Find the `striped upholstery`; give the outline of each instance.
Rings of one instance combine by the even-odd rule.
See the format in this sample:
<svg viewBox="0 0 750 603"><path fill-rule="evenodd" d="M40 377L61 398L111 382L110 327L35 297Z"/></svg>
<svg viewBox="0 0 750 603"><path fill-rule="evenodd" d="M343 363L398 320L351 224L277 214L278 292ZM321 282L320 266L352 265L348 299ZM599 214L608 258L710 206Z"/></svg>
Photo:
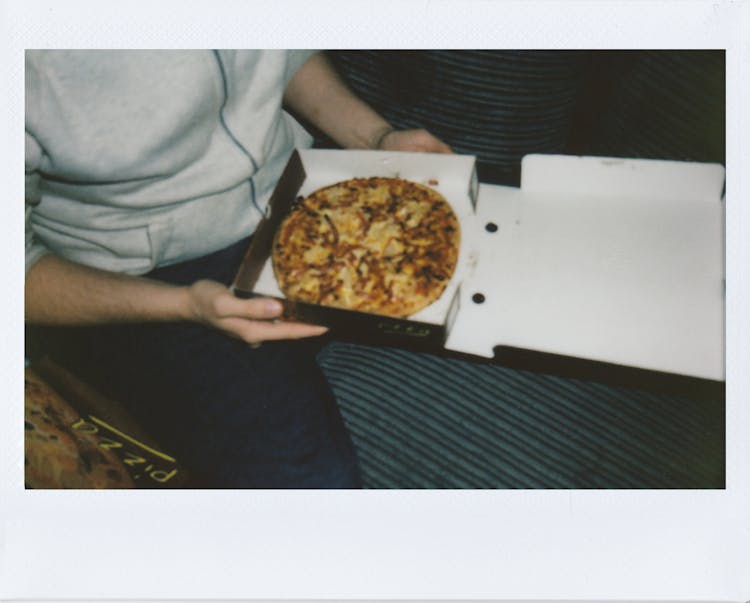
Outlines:
<svg viewBox="0 0 750 603"><path fill-rule="evenodd" d="M517 184L521 157L531 152L564 153L724 162L725 128L725 51L552 51L432 50L428 51L333 51L331 59L352 87L398 128L425 127L449 143L457 152L477 155L480 180L492 183ZM320 145L330 144L320 138Z"/></svg>
<svg viewBox="0 0 750 603"><path fill-rule="evenodd" d="M494 365L440 357L396 349L337 342L327 345L319 359L333 388L359 454L364 483L367 488L722 488L724 483L724 414L722 401L697 401L519 371Z"/></svg>
<svg viewBox="0 0 750 603"><path fill-rule="evenodd" d="M498 184L518 183L520 159L530 152L562 152L566 149L589 55L579 52L488 51L484 50L436 51L337 51L331 54L335 64L356 92L370 103L397 128L424 127L451 145L456 152L477 155L480 180Z"/></svg>
<svg viewBox="0 0 750 603"><path fill-rule="evenodd" d="M725 163L725 51L643 51L610 53L599 64L599 69L605 69L611 74L607 102L596 108L592 130L582 149L586 154L625 157L654 158Z"/></svg>
<svg viewBox="0 0 750 603"><path fill-rule="evenodd" d="M724 400L697 401L514 370L503 367L398 350L336 342L329 344L319 356L357 447L366 488L720 488L724 486ZM347 51L334 53L334 60L356 90L398 127L425 126L461 152L478 155L481 181L516 184L521 157L526 153L575 151L605 155L723 161L723 106L723 53L618 53L450 51L388 52Z"/></svg>

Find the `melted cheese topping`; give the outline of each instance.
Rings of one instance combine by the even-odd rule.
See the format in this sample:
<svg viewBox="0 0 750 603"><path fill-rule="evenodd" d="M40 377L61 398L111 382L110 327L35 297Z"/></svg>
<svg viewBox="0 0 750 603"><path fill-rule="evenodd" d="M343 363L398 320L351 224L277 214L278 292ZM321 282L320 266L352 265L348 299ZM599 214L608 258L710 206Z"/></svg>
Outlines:
<svg viewBox="0 0 750 603"><path fill-rule="evenodd" d="M449 204L434 189L401 179L365 178L346 181L319 190L299 202L285 219L277 232L272 254L274 271L280 287L287 297L307 302L395 316L408 316L440 297L455 268L460 238L459 224Z"/></svg>

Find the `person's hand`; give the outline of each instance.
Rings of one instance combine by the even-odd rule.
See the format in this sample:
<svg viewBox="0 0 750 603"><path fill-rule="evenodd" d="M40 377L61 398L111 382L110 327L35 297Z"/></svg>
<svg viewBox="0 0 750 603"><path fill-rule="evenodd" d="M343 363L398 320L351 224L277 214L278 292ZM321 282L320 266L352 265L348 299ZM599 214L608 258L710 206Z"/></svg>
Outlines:
<svg viewBox="0 0 750 603"><path fill-rule="evenodd" d="M400 151L426 152L439 153L452 153L453 151L449 146L426 130L422 129L399 130L391 129L382 134L375 146L377 150Z"/></svg>
<svg viewBox="0 0 750 603"><path fill-rule="evenodd" d="M208 280L201 280L190 286L188 290L193 320L223 331L232 336L243 340L251 344L257 344L267 340L294 339L321 335L327 331L326 327L276 320L282 314L282 307L278 301L266 298L239 299L229 289L220 283Z"/></svg>

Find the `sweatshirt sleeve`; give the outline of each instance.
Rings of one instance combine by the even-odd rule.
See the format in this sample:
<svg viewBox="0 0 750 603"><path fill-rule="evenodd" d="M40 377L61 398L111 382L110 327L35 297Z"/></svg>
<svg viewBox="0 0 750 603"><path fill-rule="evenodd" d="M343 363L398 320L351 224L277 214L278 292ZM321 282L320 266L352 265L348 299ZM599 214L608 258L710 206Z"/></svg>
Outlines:
<svg viewBox="0 0 750 603"><path fill-rule="evenodd" d="M300 67L312 56L321 51L315 50L291 50L289 53L289 57L287 63L286 81L289 82L289 81Z"/></svg>
<svg viewBox="0 0 750 603"><path fill-rule="evenodd" d="M35 138L27 130L25 138L25 268L26 274L36 262L51 251L43 243L38 240L34 233L31 220L35 208L41 200L39 166L41 161L42 151L41 147Z"/></svg>

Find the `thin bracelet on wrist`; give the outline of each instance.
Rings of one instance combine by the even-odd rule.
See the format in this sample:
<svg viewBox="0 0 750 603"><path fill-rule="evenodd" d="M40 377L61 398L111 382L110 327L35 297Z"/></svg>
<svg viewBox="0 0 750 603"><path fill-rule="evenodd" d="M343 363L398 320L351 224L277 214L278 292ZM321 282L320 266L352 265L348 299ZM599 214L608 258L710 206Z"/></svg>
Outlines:
<svg viewBox="0 0 750 603"><path fill-rule="evenodd" d="M390 134L396 131L396 129L389 126L382 131L375 139L371 147L372 150L380 150L383 142L386 137Z"/></svg>

